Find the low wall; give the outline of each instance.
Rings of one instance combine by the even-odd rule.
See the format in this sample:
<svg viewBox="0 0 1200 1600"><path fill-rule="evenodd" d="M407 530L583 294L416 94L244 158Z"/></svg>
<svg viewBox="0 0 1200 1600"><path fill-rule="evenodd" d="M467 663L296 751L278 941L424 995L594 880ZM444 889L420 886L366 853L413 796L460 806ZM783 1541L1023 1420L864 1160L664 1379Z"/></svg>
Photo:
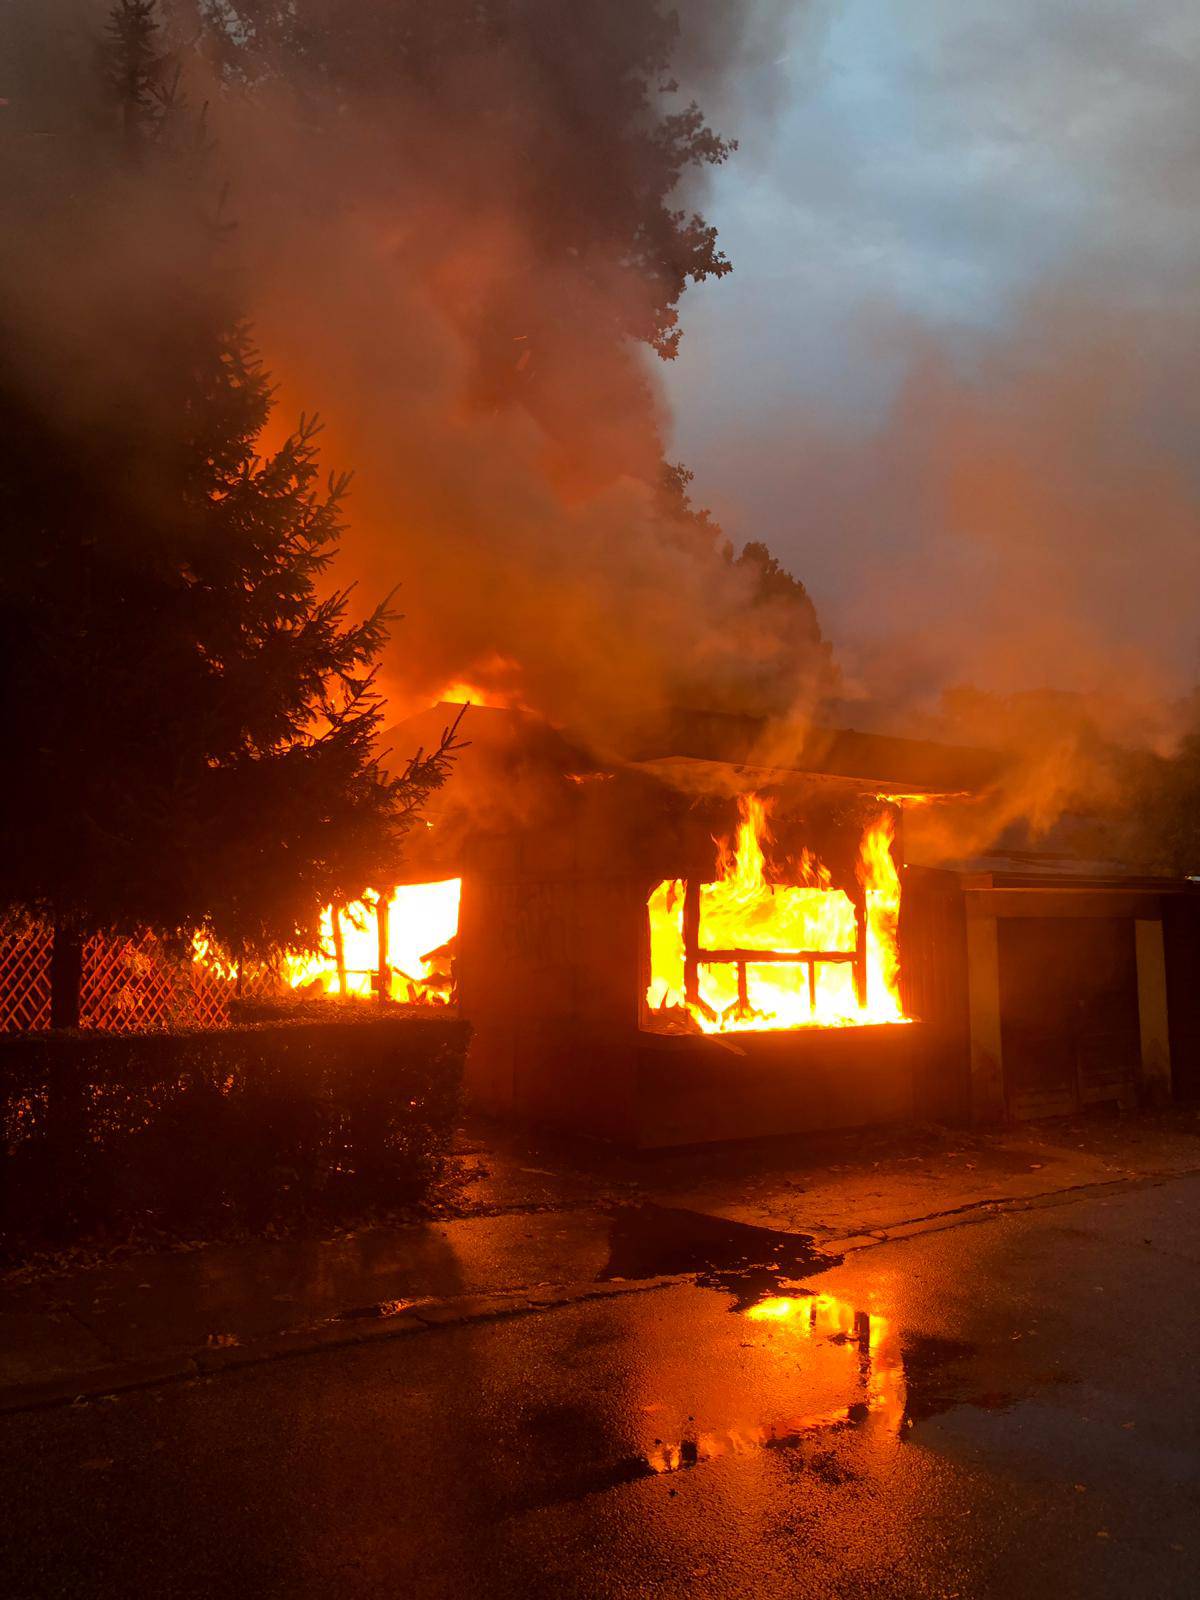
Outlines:
<svg viewBox="0 0 1200 1600"><path fill-rule="evenodd" d="M914 1111L914 1066L923 1038L920 1023L704 1037L642 1035L637 1055L636 1142L645 1147L684 1145L910 1121Z"/></svg>

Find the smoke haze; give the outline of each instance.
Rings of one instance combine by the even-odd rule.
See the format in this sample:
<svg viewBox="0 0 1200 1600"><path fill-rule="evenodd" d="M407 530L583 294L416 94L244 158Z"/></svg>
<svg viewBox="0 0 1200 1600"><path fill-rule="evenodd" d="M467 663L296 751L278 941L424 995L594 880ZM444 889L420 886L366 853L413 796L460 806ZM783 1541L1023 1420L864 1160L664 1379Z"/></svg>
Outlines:
<svg viewBox="0 0 1200 1600"><path fill-rule="evenodd" d="M822 687L827 662L784 607L756 604L751 575L729 566L709 533L663 505L660 483L667 417L660 363L644 341L674 334L662 314L688 269L665 212L702 206L714 140L698 120L688 134L701 158L670 188L664 117L687 116L693 86L730 111L753 89L756 127L771 99L771 54L790 6L734 7L705 0L683 7L677 42L652 6L539 3L493 7L505 24L490 32L422 20L399 42L375 31L376 8L310 7L316 46L257 22L252 89L241 90L210 30L194 52L223 74L213 96L222 151L229 152L256 329L280 384L283 415L317 402L327 420L326 457L356 469L344 563L369 596L399 585L404 615L384 675L397 710L455 681L499 689L600 739L669 703L808 708ZM678 93L656 92L668 72L683 82ZM644 108L636 100L648 64L651 90Z"/></svg>
<svg viewBox="0 0 1200 1600"><path fill-rule="evenodd" d="M670 352L677 338L674 307L689 278L727 269L702 216L707 171L727 153L690 101L695 87L734 107L740 73L756 104L747 124L760 127L771 100L772 53L789 6L733 7L695 0L679 24L652 5L515 0L484 7L233 4L169 0L162 12L190 106L208 105L207 124L236 228L228 263L280 394L275 424L282 433L303 409L323 414L325 464L356 472L338 578L356 580L364 605L395 588L403 613L381 680L398 711L453 681L494 686L603 740L667 704L809 706L821 690L829 667L806 612L758 594L754 573L727 561L713 530L663 491L663 444L669 426L655 344ZM127 380L126 402L152 412L161 395L138 396L135 374L111 375L122 296L167 298L187 270L169 224L155 221L152 200L125 199L95 261L84 258L53 218L38 217L16 255L11 311L29 333L31 374L49 347L79 373L67 402L87 432ZM16 11L16 129L24 146L62 117L93 115L92 60L108 7L65 0L56 9Z"/></svg>
<svg viewBox="0 0 1200 1600"><path fill-rule="evenodd" d="M661 10L633 0L505 0L482 6L349 5L349 0L169 0L170 33L193 105L205 101L237 228L229 259L279 391L278 429L315 406L326 419L325 464L356 471L339 578L355 577L365 604L396 586L403 613L382 676L397 716L453 682L499 690L605 742L669 704L812 715L831 688L827 656L801 608L761 592L753 569L727 563L710 528L661 491L663 455L694 467L696 504L711 504L736 543L761 537L812 590L846 676L841 718L1025 748L1041 778L1020 802L1046 827L1088 774L1071 760L1086 744L1057 701L1001 718L987 697L940 706L944 688L965 682L1006 695L1050 686L1078 691L1105 736L1170 749L1174 701L1195 675L1200 546L1195 457L1199 136L1193 110L1200 27L1181 0L1152 0L1134 24L1120 5L968 4L687 0L674 38ZM45 218L18 242L6 278L21 316L54 346L75 340L107 375L122 294L167 293L178 263L170 228L135 207L95 261L83 263ZM80 98L106 7L96 0L9 8L12 126L45 128ZM88 428L107 403L81 370L55 393ZM691 268L706 261L714 276L683 294L684 337L673 366L651 352L675 339L671 313ZM743 141L728 164L703 120L680 125L694 94L716 133ZM722 276L696 211L719 227L737 271ZM670 129L696 154L671 184Z"/></svg>
<svg viewBox="0 0 1200 1600"><path fill-rule="evenodd" d="M958 681L1008 693L1054 687L1113 701L1112 732L1130 732L1117 700L1153 707L1196 681L1200 632L1189 600L1200 580L1200 478L1196 466L1200 237L1200 20L1186 0L1152 0L1146 5L924 0L850 0L790 36L796 67L765 171L743 189L722 174L713 203L743 271L715 294L701 287L689 308L691 337L672 379L682 453L704 463L704 490L731 532L753 527L810 585L852 684L909 712Z"/></svg>

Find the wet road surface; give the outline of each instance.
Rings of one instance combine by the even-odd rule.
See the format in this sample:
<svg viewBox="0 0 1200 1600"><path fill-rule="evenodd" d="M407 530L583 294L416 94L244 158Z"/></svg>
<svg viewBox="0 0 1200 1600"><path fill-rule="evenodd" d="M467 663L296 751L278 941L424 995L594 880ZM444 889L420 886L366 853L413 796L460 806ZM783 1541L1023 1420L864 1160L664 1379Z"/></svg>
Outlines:
<svg viewBox="0 0 1200 1600"><path fill-rule="evenodd" d="M14 1596L943 1596L1190 1596L1200 1592L1199 1180L1183 1180L997 1219L862 1251L821 1271L803 1247L745 1293L742 1251L691 1284L293 1360L66 1409L9 1417L0 1440L4 1591ZM629 1216L617 1219L609 1267L650 1273L679 1239L631 1237Z"/></svg>

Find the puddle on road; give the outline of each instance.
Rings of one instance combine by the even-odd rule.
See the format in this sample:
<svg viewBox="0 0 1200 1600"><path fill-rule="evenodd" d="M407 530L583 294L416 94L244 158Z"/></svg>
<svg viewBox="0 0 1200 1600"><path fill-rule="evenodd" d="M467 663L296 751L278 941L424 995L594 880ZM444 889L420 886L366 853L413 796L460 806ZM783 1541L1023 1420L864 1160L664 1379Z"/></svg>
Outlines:
<svg viewBox="0 0 1200 1600"><path fill-rule="evenodd" d="M905 1357L892 1321L861 1310L830 1294L796 1287L790 1294L768 1296L740 1310L747 1324L747 1343L798 1369L796 1407L769 1422L686 1430L678 1441L656 1440L646 1459L655 1473L678 1471L724 1455L739 1455L762 1449L797 1449L821 1435L861 1430L882 1437L899 1437L908 1423ZM833 1469L836 1458L816 1456L812 1463Z"/></svg>
<svg viewBox="0 0 1200 1600"><path fill-rule="evenodd" d="M842 1263L842 1256L820 1250L812 1236L763 1228L684 1209L647 1204L619 1207L612 1216L608 1259L598 1281L634 1280L690 1275L698 1286L731 1293L730 1310L746 1320L748 1345L770 1344L776 1357L796 1365L797 1407L767 1423L738 1424L714 1431L683 1430L673 1442L657 1439L646 1457L653 1472L674 1471L712 1457L763 1448L791 1448L818 1433L852 1430L899 1438L913 1425L960 1405L1001 1410L1014 1403L1012 1395L973 1384L969 1364L975 1347L960 1341L899 1332L892 1320L799 1282Z"/></svg>
<svg viewBox="0 0 1200 1600"><path fill-rule="evenodd" d="M767 1421L740 1421L716 1428L687 1424L673 1437L656 1437L643 1456L653 1473L675 1472L723 1455L739 1455L763 1449L796 1449L822 1435L858 1434L896 1440L914 1420L941 1409L936 1378L944 1364L971 1352L942 1340L938 1348L902 1337L891 1320L800 1282L841 1263L842 1256L820 1250L811 1236L752 1226L683 1209L646 1204L619 1208L612 1218L608 1261L599 1276L601 1281L690 1275L697 1285L732 1294L731 1310L747 1324L742 1348L761 1352L773 1370L772 1390L779 1392L779 1366L787 1375L784 1387L795 1392L795 1404ZM839 1470L832 1453L811 1455L809 1466L824 1460L830 1471ZM642 1409L651 1417L668 1409L653 1402Z"/></svg>
<svg viewBox="0 0 1200 1600"><path fill-rule="evenodd" d="M612 1217L608 1261L599 1276L602 1281L690 1275L698 1286L730 1293L730 1310L744 1320L746 1333L740 1347L766 1358L774 1397L782 1388L794 1392L794 1405L713 1428L688 1422L671 1435L664 1431L643 1454L653 1473L676 1472L720 1456L807 1446L805 1466L836 1474L843 1470L833 1449L839 1439L895 1443L915 1424L959 1405L1005 1408L1013 1400L1001 1392L980 1392L970 1373L974 1347L956 1340L901 1333L894 1320L801 1282L841 1263L842 1257L821 1250L812 1237L741 1224L684 1209L647 1205L620 1207ZM668 1408L652 1403L643 1409L648 1416L665 1423Z"/></svg>
<svg viewBox="0 0 1200 1600"><path fill-rule="evenodd" d="M795 1372L796 1406L765 1423L739 1423L718 1428L685 1427L677 1439L656 1438L644 1456L653 1473L675 1472L724 1455L742 1455L764 1449L798 1450L854 1435L875 1444L901 1440L914 1424L960 1405L1002 1410L1015 1402L1010 1395L976 1392L966 1379L966 1366L976 1347L960 1341L901 1334L891 1319L863 1310L831 1294L795 1286L790 1294L769 1296L739 1310L748 1327L744 1347L764 1349ZM831 1449L808 1449L805 1466L832 1482L854 1475ZM652 1403L642 1409L652 1415L663 1408Z"/></svg>
<svg viewBox="0 0 1200 1600"><path fill-rule="evenodd" d="M786 1293L768 1295L731 1315L707 1295L701 1306L688 1288L678 1288L633 1308L632 1347L610 1327L602 1351L617 1354L610 1381L564 1397L550 1394L535 1399L520 1412L519 1431L529 1455L507 1487L514 1511L571 1502L727 1459L742 1458L754 1486L753 1464L779 1453L778 1468L832 1488L889 1473L912 1426L940 1410L975 1402L970 1390L973 1346L946 1339L909 1339L891 1318L826 1291L794 1283ZM593 1345L575 1341L571 1361L595 1359Z"/></svg>
<svg viewBox="0 0 1200 1600"><path fill-rule="evenodd" d="M698 1287L724 1292L739 1326L725 1359L695 1369L688 1355L693 1328L684 1312L675 1335L648 1356L658 1394L642 1392L641 1423L621 1454L599 1468L583 1441L597 1423L590 1410L547 1406L526 1421L554 1444L554 1480L528 1485L529 1503L546 1504L619 1487L640 1478L683 1471L722 1457L786 1450L801 1469L833 1485L860 1477L873 1451L891 1451L915 1424L960 1405L1000 1408L1013 1402L1003 1394L980 1393L972 1375L974 1347L958 1341L902 1333L893 1319L805 1282L842 1262L842 1257L819 1249L813 1237L743 1224L693 1211L648 1204L619 1206L612 1215L602 1283L689 1276ZM341 1313L344 1319L383 1318L399 1314L420 1302L397 1298Z"/></svg>
<svg viewBox="0 0 1200 1600"><path fill-rule="evenodd" d="M780 1291L788 1283L838 1265L843 1257L820 1250L811 1236L742 1224L680 1208L671 1208L648 1204L620 1207L613 1216L609 1241L609 1258L597 1281L635 1280L688 1274L702 1287L727 1290L735 1296L734 1310L743 1310Z"/></svg>

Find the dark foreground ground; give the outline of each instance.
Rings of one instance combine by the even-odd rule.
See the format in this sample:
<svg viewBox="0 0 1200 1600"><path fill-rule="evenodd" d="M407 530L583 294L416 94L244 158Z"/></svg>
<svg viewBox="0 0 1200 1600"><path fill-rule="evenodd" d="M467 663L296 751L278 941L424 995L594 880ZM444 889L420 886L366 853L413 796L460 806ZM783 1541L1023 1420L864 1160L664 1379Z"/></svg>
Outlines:
<svg viewBox="0 0 1200 1600"><path fill-rule="evenodd" d="M695 1278L503 1318L454 1324L5 1418L0 1439L4 1593L16 1596L835 1596L1192 1596L1200 1591L1200 1176L1175 1175L1021 1211L970 1214L961 1225L858 1248L824 1271L799 1250L773 1276L718 1269ZM639 1258L637 1220L626 1213L612 1261L638 1274L689 1266L669 1236L651 1229Z"/></svg>

